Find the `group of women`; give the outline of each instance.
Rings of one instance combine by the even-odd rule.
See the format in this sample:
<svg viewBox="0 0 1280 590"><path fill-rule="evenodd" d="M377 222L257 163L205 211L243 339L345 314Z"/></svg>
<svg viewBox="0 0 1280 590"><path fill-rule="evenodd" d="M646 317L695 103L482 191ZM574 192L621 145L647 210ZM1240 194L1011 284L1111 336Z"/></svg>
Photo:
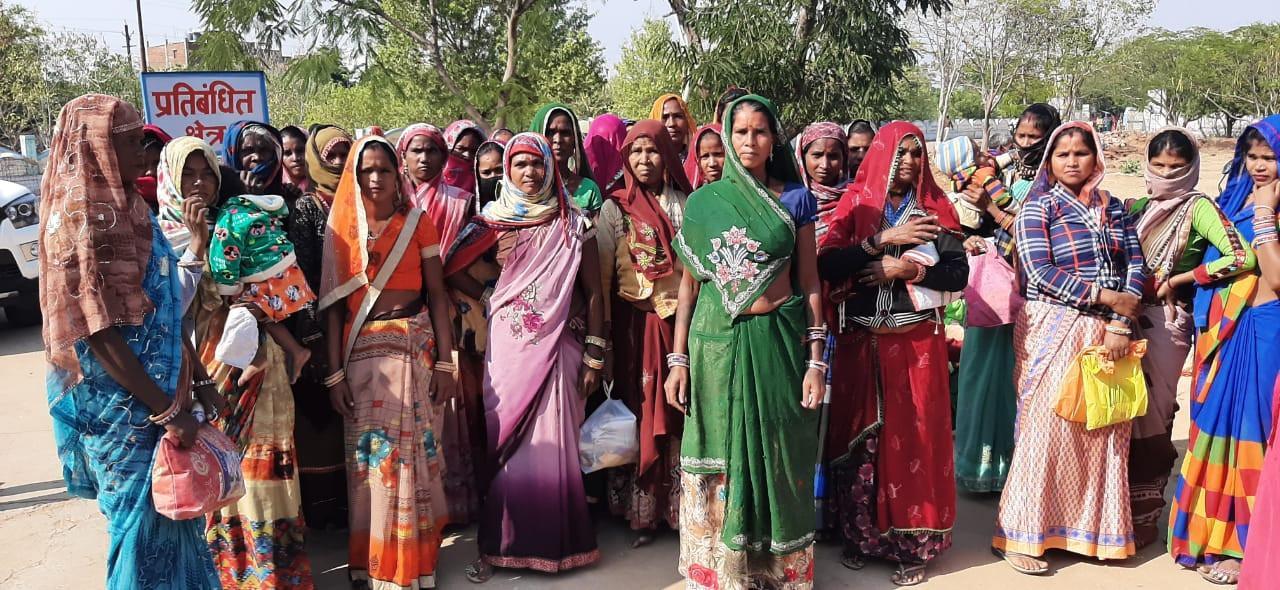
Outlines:
<svg viewBox="0 0 1280 590"><path fill-rule="evenodd" d="M98 502L110 525L108 588L313 588L304 539L307 528L347 528L353 588L433 588L446 526L478 525L477 553L465 576L480 584L501 567L556 573L599 561L591 503L625 518L641 547L665 527L680 531L679 570L691 588L812 588L815 540L840 542L843 566L857 571L871 558L894 563L893 583L914 586L951 543L959 490L1003 493L991 549L1021 573L1045 573L1049 548L1118 560L1157 540L1166 484L1178 458L1170 437L1183 362L1194 346L1191 437L1173 497L1168 546L1176 561L1212 581L1260 588L1280 570L1280 455L1269 452L1280 363L1280 251L1276 229L1280 116L1257 122L1241 135L1224 194L1213 200L1196 190L1200 166L1196 140L1183 129L1162 131L1147 149L1147 197L1127 201L1099 187L1105 170L1101 140L1087 123L1062 123L1049 105L1032 105L1019 120L1000 188L962 178L946 192L934 180L924 133L909 122L814 123L789 142L773 102L734 88L718 104L717 122L699 126L680 95L661 95L646 120L595 116L585 134L572 108L555 102L540 109L525 134L458 121L443 130L426 123L356 140L336 126L284 127L246 121L229 128L221 155L200 139L157 136L124 101L101 95L80 96L62 109L41 194L42 304L49 363L48 396L68 488ZM252 371L225 365L215 354L232 301L220 296L208 270L211 224L223 202L242 194L280 195L288 205L287 235L316 301L286 320L290 331L313 354L294 382L278 345L262 338ZM150 499L152 454L166 431L190 446L198 428L194 402L244 450L245 496L201 520L174 521L158 515ZM1136 421L1090 430L1055 414L1060 385L1081 350L1100 345L1113 360L1129 354L1145 338L1150 410ZM639 459L593 482L580 473L579 428L601 389L624 402L638 419ZM960 291L1005 309L967 327L953 403L942 316ZM971 278L977 262L1004 281Z"/></svg>

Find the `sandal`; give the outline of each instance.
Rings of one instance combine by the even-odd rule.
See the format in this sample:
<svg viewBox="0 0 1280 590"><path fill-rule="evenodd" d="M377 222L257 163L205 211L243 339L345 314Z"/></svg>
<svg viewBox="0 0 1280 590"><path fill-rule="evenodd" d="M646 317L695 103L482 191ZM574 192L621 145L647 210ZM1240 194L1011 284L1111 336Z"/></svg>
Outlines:
<svg viewBox="0 0 1280 590"><path fill-rule="evenodd" d="M1213 566L1206 568L1202 567L1197 570L1203 579L1217 585L1237 585L1240 573L1239 566L1240 562L1234 559L1230 559L1215 563ZM1218 566L1229 563L1237 566L1233 569L1224 569Z"/></svg>
<svg viewBox="0 0 1280 590"><path fill-rule="evenodd" d="M464 571L467 579L471 582L477 584L481 584L487 582L493 575L493 569L482 559L477 559L467 566Z"/></svg>
<svg viewBox="0 0 1280 590"><path fill-rule="evenodd" d="M992 548L992 553L999 558L1003 560L1012 568L1020 573L1028 575L1043 575L1049 571L1048 564L1042 560L1037 559L1032 556L1016 553L1008 553L999 549ZM1020 565L1012 559L1023 558L1036 564L1036 567L1028 567L1024 565Z"/></svg>
<svg viewBox="0 0 1280 590"><path fill-rule="evenodd" d="M915 564L909 565L905 563L900 563L890 579L894 584L901 587L918 585L926 579L925 572L926 564Z"/></svg>
<svg viewBox="0 0 1280 590"><path fill-rule="evenodd" d="M655 540L654 534L646 532L639 535L632 544L632 549L643 547L652 544Z"/></svg>
<svg viewBox="0 0 1280 590"><path fill-rule="evenodd" d="M865 561L861 556L855 555L850 556L845 556L840 560L841 565L848 569L855 571L859 571L865 567Z"/></svg>

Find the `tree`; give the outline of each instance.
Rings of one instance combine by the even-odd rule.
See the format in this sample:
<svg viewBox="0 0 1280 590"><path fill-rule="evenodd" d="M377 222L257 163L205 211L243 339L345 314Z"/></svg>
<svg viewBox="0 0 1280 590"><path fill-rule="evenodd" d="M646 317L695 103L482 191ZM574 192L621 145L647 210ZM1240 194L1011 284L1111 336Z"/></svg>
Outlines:
<svg viewBox="0 0 1280 590"><path fill-rule="evenodd" d="M956 6L946 13L924 13L916 16L912 33L916 39L917 49L925 58L921 70L937 90L935 114L938 122L934 141L942 141L946 133L946 123L952 110L951 102L956 91L960 86L965 55L966 31L974 28L972 24L959 25L964 21L970 21L976 19L976 12L967 4Z"/></svg>
<svg viewBox="0 0 1280 590"><path fill-rule="evenodd" d="M681 37L668 43L660 63L679 72L686 97L700 114L710 112L721 91L732 83L779 101L785 126L793 131L814 120L847 120L858 116L874 118L885 115L896 100L894 85L916 58L909 46L907 31L899 22L908 14L927 11L938 12L950 6L950 0L760 0L749 2L730 0L669 0Z"/></svg>
<svg viewBox="0 0 1280 590"><path fill-rule="evenodd" d="M217 41L201 52L203 60L236 65L254 57L253 47L278 47L283 39L296 35L308 41L310 51L340 46L363 80L377 80L381 87L393 82L401 95L431 96L433 102L446 102L454 115L464 115L487 127L505 125L508 118L530 112L549 85L557 85L552 96L600 94L603 62L600 47L585 34L587 14L568 0L504 0L500 2L470 0L291 0L286 7L275 0L193 0L193 6L216 41L232 35L249 39L252 43Z"/></svg>
<svg viewBox="0 0 1280 590"><path fill-rule="evenodd" d="M633 32L627 43L623 46L620 59L607 87L607 95L614 111L621 116L634 119L646 118L649 114L653 101L663 93L681 90L683 83L679 71L666 65L662 60L662 51L672 37L672 31L666 20L647 20L641 27ZM705 120L709 113L695 112L699 120Z"/></svg>
<svg viewBox="0 0 1280 590"><path fill-rule="evenodd" d="M965 31L965 57L962 70L963 84L978 93L981 103L981 117L983 121L982 148L986 149L991 133L990 120L1008 92L1022 75L1029 62L1022 48L1025 44L1020 16L1008 0L975 0L967 5L968 10L978 12L978 17L969 21L982 20L984 25L981 29Z"/></svg>
<svg viewBox="0 0 1280 590"><path fill-rule="evenodd" d="M45 98L43 74L40 63L41 43L43 32L36 24L30 12L21 6L0 4L0 73L0 133L0 145L17 145L19 135L35 129L45 113Z"/></svg>

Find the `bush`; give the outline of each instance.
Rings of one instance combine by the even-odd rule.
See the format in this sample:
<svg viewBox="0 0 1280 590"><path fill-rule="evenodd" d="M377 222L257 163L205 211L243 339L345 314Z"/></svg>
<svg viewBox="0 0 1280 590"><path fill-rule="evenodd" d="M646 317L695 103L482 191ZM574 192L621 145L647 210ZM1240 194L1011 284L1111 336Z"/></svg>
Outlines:
<svg viewBox="0 0 1280 590"><path fill-rule="evenodd" d="M1136 159L1128 159L1121 162L1119 166L1119 170L1122 174L1129 175L1139 175L1142 171L1142 162Z"/></svg>

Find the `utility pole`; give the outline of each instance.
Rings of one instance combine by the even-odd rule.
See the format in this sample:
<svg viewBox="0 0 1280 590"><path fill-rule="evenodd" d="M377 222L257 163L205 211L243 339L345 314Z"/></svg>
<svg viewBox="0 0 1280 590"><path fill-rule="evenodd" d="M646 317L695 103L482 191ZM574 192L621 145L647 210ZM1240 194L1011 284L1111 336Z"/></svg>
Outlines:
<svg viewBox="0 0 1280 590"><path fill-rule="evenodd" d="M141 71L145 73L148 69L147 58L147 49L143 27L141 0L136 0L136 4L138 24L138 31L140 51L140 61Z"/></svg>
<svg viewBox="0 0 1280 590"><path fill-rule="evenodd" d="M132 63L132 44L130 30L127 21L124 25L124 36L126 49L126 53L131 63Z"/></svg>

